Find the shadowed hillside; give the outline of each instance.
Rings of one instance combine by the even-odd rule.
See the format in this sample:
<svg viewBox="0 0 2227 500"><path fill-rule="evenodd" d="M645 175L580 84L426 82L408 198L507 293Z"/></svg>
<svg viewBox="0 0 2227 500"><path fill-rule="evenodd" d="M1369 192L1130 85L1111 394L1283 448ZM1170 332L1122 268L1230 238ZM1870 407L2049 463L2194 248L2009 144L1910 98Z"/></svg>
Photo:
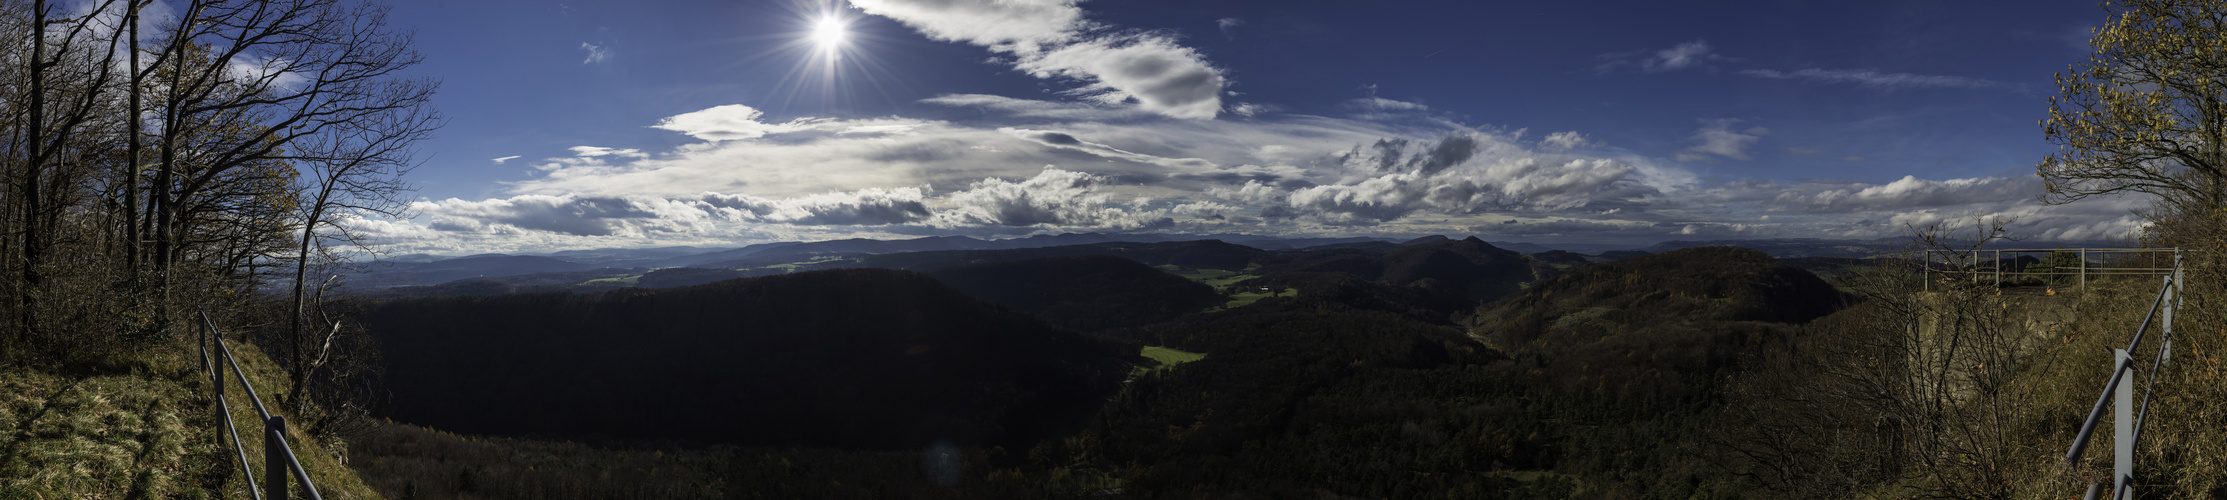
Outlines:
<svg viewBox="0 0 2227 500"><path fill-rule="evenodd" d="M1532 345L1571 346L1638 329L1663 326L1663 321L1690 322L1754 321L1800 323L1832 312L1840 306L1841 296L1834 287L1805 270L1778 262L1761 251L1730 247L1699 247L1654 254L1581 268L1534 286L1522 295L1481 308L1479 330L1501 345L1512 347Z"/></svg>
<svg viewBox="0 0 2227 500"><path fill-rule="evenodd" d="M774 445L808 445L882 449L923 446L933 442L1015 445L1046 434L1085 416L1127 371L1132 354L1051 327L1010 308L983 302L914 272L840 269L658 290L622 290L598 294L554 293L400 299L372 306L364 321L384 344L395 419L461 432L518 435L586 435Z"/></svg>
<svg viewBox="0 0 2227 500"><path fill-rule="evenodd" d="M936 251L873 255L861 258L859 264L844 266L902 269L926 271L977 263L1002 262L1055 257L1090 255L1108 255L1122 257L1149 265L1172 265L1195 268L1226 269L1241 269L1266 252L1260 249L1213 240L1157 243L1130 243L1122 242L1006 250Z"/></svg>
<svg viewBox="0 0 2227 500"><path fill-rule="evenodd" d="M1075 256L967 265L935 271L928 275L972 295L1033 313L1055 325L1083 332L1164 321L1224 302L1224 298L1212 288L1118 256Z"/></svg>
<svg viewBox="0 0 2227 500"><path fill-rule="evenodd" d="M1595 417L1646 419L1652 414L1710 404L1723 376L1760 347L1792 337L1803 323L1836 311L1844 301L1838 290L1805 270L1779 263L1761 251L1728 247L1704 247L1678 250L1579 268L1508 299L1481 307L1473 320L1472 335L1540 369L1573 400L1601 406Z"/></svg>
<svg viewBox="0 0 2227 500"><path fill-rule="evenodd" d="M1722 473L1694 455L1703 429L1716 425L1725 377L1742 369L1742 360L1797 335L1799 323L1834 310L1839 294L1817 278L1752 250L1707 247L1585 267L1481 309L1481 326L1467 334L1446 326L1425 289L1393 286L1339 273L1281 273L1246 282L1287 284L1302 289L1298 297L1264 299L1254 305L1121 332L1144 342L1204 354L1204 358L1138 379L1112 400L1091 428L1076 439L1042 444L1031 456L1076 457L1070 468L1117 471L1127 493L1143 498L1170 495L1304 497L1330 492L1360 498L1454 497L1499 498L1624 497L1703 498ZM1511 343L1502 351L1475 342L1475 337L1549 340Z"/></svg>
<svg viewBox="0 0 2227 500"><path fill-rule="evenodd" d="M1523 282L1533 279L1528 262L1518 253L1498 248L1475 237L1460 240L1426 239L1383 252L1355 248L1286 253L1280 254L1260 271L1264 275L1291 273L1348 273L1363 279L1404 286L1410 285L1437 290L1475 300L1491 300L1515 292Z"/></svg>

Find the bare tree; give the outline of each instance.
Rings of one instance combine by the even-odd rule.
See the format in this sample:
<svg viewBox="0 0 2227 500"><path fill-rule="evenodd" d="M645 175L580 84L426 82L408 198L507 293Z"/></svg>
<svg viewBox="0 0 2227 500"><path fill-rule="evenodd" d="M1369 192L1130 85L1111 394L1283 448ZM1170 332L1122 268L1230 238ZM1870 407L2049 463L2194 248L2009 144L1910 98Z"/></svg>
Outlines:
<svg viewBox="0 0 2227 500"><path fill-rule="evenodd" d="M413 146L441 125L438 114L423 106L435 89L424 82L409 82L393 87L388 101L380 103L393 111L334 126L328 133L297 142L298 156L314 158L305 162L306 190L300 197L299 234L293 279L293 309L287 329L296 354L296 367L293 374L297 394L291 400L297 409L306 403L311 377L329 358L340 328L319 328L313 335L303 331L303 324L311 313L310 299L305 293L314 249L323 250L331 241L361 248L364 242L346 225L349 220L371 216L400 218L409 204L405 196L413 190L401 178L416 166Z"/></svg>

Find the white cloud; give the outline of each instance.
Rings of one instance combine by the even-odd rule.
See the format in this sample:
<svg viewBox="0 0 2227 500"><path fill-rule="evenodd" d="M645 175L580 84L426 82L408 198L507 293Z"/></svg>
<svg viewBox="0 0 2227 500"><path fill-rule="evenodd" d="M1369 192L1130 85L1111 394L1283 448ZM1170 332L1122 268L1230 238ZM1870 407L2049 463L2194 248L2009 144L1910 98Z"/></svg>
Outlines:
<svg viewBox="0 0 2227 500"><path fill-rule="evenodd" d="M801 119L782 124L763 123L757 120L764 113L749 106L738 104L730 104L668 117L661 120L653 128L679 132L700 139L712 141L721 141L759 138L771 133L789 132L811 128L813 121Z"/></svg>
<svg viewBox="0 0 2227 500"><path fill-rule="evenodd" d="M589 158L609 156L622 157L644 157L648 155L636 149L621 149L591 146L575 146L567 149L573 152L576 156Z"/></svg>
<svg viewBox="0 0 2227 500"><path fill-rule="evenodd" d="M1207 63L1202 55L1165 33L1122 30L1085 20L1074 0L852 0L852 4L868 13L892 18L934 39L981 45L1009 58L1014 67L1039 78L1067 78L1084 85L1068 92L1102 103L1134 102L1140 109L1182 119L1212 119L1222 110L1221 97L1226 81L1220 70Z"/></svg>
<svg viewBox="0 0 2227 500"><path fill-rule="evenodd" d="M1716 53L1706 41L1694 40L1665 49L1603 54L1596 57L1600 62L1595 67L1596 73L1604 74L1625 68L1635 68L1644 73L1655 73L1707 66L1709 62L1738 60Z"/></svg>
<svg viewBox="0 0 2227 500"><path fill-rule="evenodd" d="M1743 70L1740 74L1764 78L1798 80L1822 83L1852 83L1865 87L1886 90L1896 90L1920 88L1982 88L2000 86L1999 82L1975 78L1935 75L1922 75L1906 73L1882 73L1872 70L1844 69L1822 69L1812 68L1788 72L1767 69Z"/></svg>
<svg viewBox="0 0 2227 500"><path fill-rule="evenodd" d="M1102 157L1156 165L1189 172L1208 171L1219 167L1212 162L1196 158L1168 158L1126 151L1106 145L1085 141L1072 135L1060 132L1011 128L1000 128L1000 132L1049 147L1079 151Z"/></svg>
<svg viewBox="0 0 2227 500"><path fill-rule="evenodd" d="M233 79L255 87L294 90L309 80L295 70L300 66L288 59L276 57L261 57L242 54L228 62L227 69Z"/></svg>
<svg viewBox="0 0 2227 500"><path fill-rule="evenodd" d="M601 62L609 59L612 55L611 50L605 46L582 42L580 49L586 52L582 64L591 64Z"/></svg>
<svg viewBox="0 0 2227 500"><path fill-rule="evenodd" d="M765 124L747 108L708 109L659 122L696 138L694 143L654 150L579 145L563 156L536 160L534 177L506 184L509 192L493 199L421 202L418 221L365 222L354 227L400 251L459 253L659 244L726 246L764 241L934 234L1015 235L1077 231L1134 231L1284 235L1401 235L1468 232L1516 238L1606 242L1749 237L1879 238L1905 234L1904 222L2007 218L2027 238L2123 234L2136 200L2045 207L2034 200L2038 182L2025 177L1781 182L1750 179L1700 181L1700 176L1670 159L1598 145L1575 130L1534 138L1508 131L1411 118L1429 108L1393 100L1357 102L1347 118L1272 113L1245 120L1184 120L1080 103L1056 103L981 96L942 96L933 101L993 111L968 123L900 118L837 119L801 118L782 125ZM1707 120L1687 153L1728 159L1749 153L1764 131L1725 120Z"/></svg>
<svg viewBox="0 0 2227 500"><path fill-rule="evenodd" d="M973 226L977 225L1095 227L1118 229L1138 229L1172 224L1173 220L1157 212L1136 212L1108 204L1108 197L1097 189L1106 179L1096 175L1047 167L1035 176L1016 182L998 178L986 178L946 198L953 207L936 214L936 224L946 226Z"/></svg>
<svg viewBox="0 0 2227 500"><path fill-rule="evenodd" d="M1793 190L1781 191L1768 205L1781 211L1830 212L1868 211L1944 207L1977 203L2000 203L2024 201L2037 197L2043 188L2038 178L2029 176L1969 178L1942 180L1928 180L1907 176L1886 184L1857 184L1808 192Z"/></svg>
<svg viewBox="0 0 2227 500"><path fill-rule="evenodd" d="M1026 52L1038 50L1044 45L1068 42L1078 37L1090 24L1083 19L1083 13L1074 0L956 0L934 1L882 0L851 0L852 4L868 13L895 19L936 40L965 42L1011 52Z"/></svg>
<svg viewBox="0 0 2227 500"><path fill-rule="evenodd" d="M1244 25L1243 19L1226 17L1218 19L1216 22L1218 28L1226 38L1234 40L1234 28Z"/></svg>
<svg viewBox="0 0 2227 500"><path fill-rule="evenodd" d="M1703 126L1695 132L1691 139L1694 145L1673 155L1675 160L1682 162L1709 161L1712 156L1745 160L1751 160L1745 149L1760 140L1762 135L1768 134L1768 129L1753 127L1738 131L1733 130L1732 126L1741 120L1726 118L1724 119L1701 119Z"/></svg>
<svg viewBox="0 0 2227 500"><path fill-rule="evenodd" d="M525 195L475 201L455 199L415 202L410 209L428 216L426 227L434 231L482 236L527 233L548 233L552 235L651 237L660 234L715 232L736 222L799 225L881 225L919 222L931 214L923 201L927 193L917 186L891 189L870 188L847 192L831 192L792 198L775 199L708 192L689 197L564 195Z"/></svg>
<svg viewBox="0 0 2227 500"><path fill-rule="evenodd" d="M1155 115L1137 109L1103 105L1087 102L1057 102L1022 99L980 94L946 94L920 101L924 103L955 107L972 107L1010 117L1039 118L1069 120L1132 120Z"/></svg>
<svg viewBox="0 0 2227 500"><path fill-rule="evenodd" d="M503 164L512 159L520 158L521 156L513 155L515 156L510 156L495 158L491 160L493 164L499 165Z"/></svg>
<svg viewBox="0 0 2227 500"><path fill-rule="evenodd" d="M1540 148L1551 151L1564 151L1597 146L1600 144L1586 138L1581 134L1575 131L1551 133L1540 141Z"/></svg>

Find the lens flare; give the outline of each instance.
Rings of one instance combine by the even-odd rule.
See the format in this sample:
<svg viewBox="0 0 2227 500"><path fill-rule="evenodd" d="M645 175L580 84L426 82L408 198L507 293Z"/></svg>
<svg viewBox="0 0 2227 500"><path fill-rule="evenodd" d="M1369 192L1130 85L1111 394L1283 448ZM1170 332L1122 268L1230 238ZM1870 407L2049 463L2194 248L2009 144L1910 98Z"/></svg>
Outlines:
<svg viewBox="0 0 2227 500"><path fill-rule="evenodd" d="M832 51L839 47L845 38L845 28L841 20L833 16L827 16L820 19L815 25L810 38L823 50Z"/></svg>

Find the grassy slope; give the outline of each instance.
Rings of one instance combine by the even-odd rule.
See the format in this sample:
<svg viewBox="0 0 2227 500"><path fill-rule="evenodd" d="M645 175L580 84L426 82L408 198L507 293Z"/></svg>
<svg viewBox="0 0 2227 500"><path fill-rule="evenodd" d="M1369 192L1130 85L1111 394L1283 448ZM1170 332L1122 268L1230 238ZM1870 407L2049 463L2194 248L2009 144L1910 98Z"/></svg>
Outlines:
<svg viewBox="0 0 2227 500"><path fill-rule="evenodd" d="M1258 268L1259 264L1250 264L1245 271L1235 271L1219 269L1191 268L1172 265L1162 265L1156 267L1170 273L1220 289L1241 282L1260 277L1246 273ZM1299 294L1297 289L1282 289L1267 293L1260 293L1256 291L1239 292L1231 295L1231 300L1223 305L1211 308L1203 312L1213 312L1247 306L1267 297L1295 297Z"/></svg>
<svg viewBox="0 0 2227 500"><path fill-rule="evenodd" d="M301 421L288 415L288 441L322 495L328 499L363 499L382 498L348 468L335 447L320 446L309 438ZM235 376L226 370L227 396L232 414L233 424L240 432L240 439L245 440L250 467L256 474L256 481L261 484L265 470L262 453L262 427L256 424L259 415ZM282 388L290 387L282 371L254 346L242 343L231 345L233 354L269 410L278 415L286 415L277 404ZM225 486L228 491L242 491L245 483L235 474ZM225 463L237 470L237 458ZM224 449L229 450L230 440L226 437Z"/></svg>
<svg viewBox="0 0 2227 500"><path fill-rule="evenodd" d="M1134 373L1139 374L1157 371L1169 370L1180 364L1201 360L1205 358L1207 354L1184 351L1160 346L1146 346L1141 349L1141 355L1155 362L1152 366L1139 366L1135 368Z"/></svg>
<svg viewBox="0 0 2227 500"><path fill-rule="evenodd" d="M229 439L222 436L197 359L191 354L164 351L89 375L69 376L22 370L0 373L0 498L231 498L245 495ZM326 499L380 498L328 451L297 444L298 454ZM261 473L260 426L253 426L254 411L234 381L229 399L249 445L249 461ZM275 367L252 346L235 346L242 366L262 391L280 387ZM297 443L312 443L296 426L288 439Z"/></svg>

